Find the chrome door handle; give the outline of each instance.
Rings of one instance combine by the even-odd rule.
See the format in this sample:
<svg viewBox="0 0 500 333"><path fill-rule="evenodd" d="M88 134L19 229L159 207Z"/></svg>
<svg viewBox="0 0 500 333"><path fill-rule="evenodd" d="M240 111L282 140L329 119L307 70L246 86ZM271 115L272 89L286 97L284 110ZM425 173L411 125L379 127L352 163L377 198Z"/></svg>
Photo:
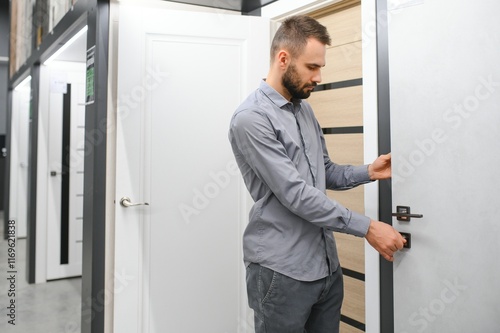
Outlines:
<svg viewBox="0 0 500 333"><path fill-rule="evenodd" d="M396 217L398 221L404 221L408 222L413 218L423 218L423 214L411 214L410 211L410 207L408 206L396 206L397 212L393 213L392 212L392 216Z"/></svg>
<svg viewBox="0 0 500 333"><path fill-rule="evenodd" d="M149 203L132 203L129 197L122 197L120 201L120 203L123 207L127 207L143 205L149 205Z"/></svg>

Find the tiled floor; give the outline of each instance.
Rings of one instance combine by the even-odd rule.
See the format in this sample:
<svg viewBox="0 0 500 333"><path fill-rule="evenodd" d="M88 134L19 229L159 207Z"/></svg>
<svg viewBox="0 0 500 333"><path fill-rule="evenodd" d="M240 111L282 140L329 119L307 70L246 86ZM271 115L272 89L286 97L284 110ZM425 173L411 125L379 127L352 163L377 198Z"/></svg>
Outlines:
<svg viewBox="0 0 500 333"><path fill-rule="evenodd" d="M75 333L80 332L81 292L81 278L64 279L40 284L28 284L26 278L26 239L18 239L16 245L16 260L15 297L8 297L10 286L8 268L7 257L8 243L3 238L4 223L3 218L3 212L0 212L0 329L0 333ZM8 309L11 300L15 300L15 326L9 324Z"/></svg>

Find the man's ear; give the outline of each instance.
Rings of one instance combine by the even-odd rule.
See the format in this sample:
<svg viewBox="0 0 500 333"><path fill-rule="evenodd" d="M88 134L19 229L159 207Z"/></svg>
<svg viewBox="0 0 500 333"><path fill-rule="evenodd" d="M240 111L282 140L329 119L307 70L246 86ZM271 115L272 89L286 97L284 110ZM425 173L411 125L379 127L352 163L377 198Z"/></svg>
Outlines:
<svg viewBox="0 0 500 333"><path fill-rule="evenodd" d="M281 69L285 70L288 66L290 63L291 58L289 53L285 50L281 50L277 53L276 58L276 60L280 68Z"/></svg>

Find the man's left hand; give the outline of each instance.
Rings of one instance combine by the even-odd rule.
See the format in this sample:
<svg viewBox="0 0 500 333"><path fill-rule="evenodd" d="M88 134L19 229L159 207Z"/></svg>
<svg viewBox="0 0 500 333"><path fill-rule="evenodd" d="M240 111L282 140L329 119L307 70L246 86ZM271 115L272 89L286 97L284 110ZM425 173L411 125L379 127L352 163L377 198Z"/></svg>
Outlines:
<svg viewBox="0 0 500 333"><path fill-rule="evenodd" d="M391 178L391 153L379 156L373 163L368 166L368 173L371 180L379 180Z"/></svg>

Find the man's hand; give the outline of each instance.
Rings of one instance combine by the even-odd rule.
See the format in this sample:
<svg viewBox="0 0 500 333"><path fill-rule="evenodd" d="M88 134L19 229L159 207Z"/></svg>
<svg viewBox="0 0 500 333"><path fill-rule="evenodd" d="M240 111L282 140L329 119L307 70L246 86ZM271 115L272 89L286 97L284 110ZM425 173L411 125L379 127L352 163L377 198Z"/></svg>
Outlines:
<svg viewBox="0 0 500 333"><path fill-rule="evenodd" d="M371 246L376 250L387 260L392 262L394 259L393 257L394 253L403 248L403 246L407 241L402 237L400 233L396 231L393 227L388 224L381 222L372 220L369 227L368 231L365 237Z"/></svg>
<svg viewBox="0 0 500 333"><path fill-rule="evenodd" d="M391 178L391 153L379 156L373 163L368 166L368 173L371 180L379 180Z"/></svg>

